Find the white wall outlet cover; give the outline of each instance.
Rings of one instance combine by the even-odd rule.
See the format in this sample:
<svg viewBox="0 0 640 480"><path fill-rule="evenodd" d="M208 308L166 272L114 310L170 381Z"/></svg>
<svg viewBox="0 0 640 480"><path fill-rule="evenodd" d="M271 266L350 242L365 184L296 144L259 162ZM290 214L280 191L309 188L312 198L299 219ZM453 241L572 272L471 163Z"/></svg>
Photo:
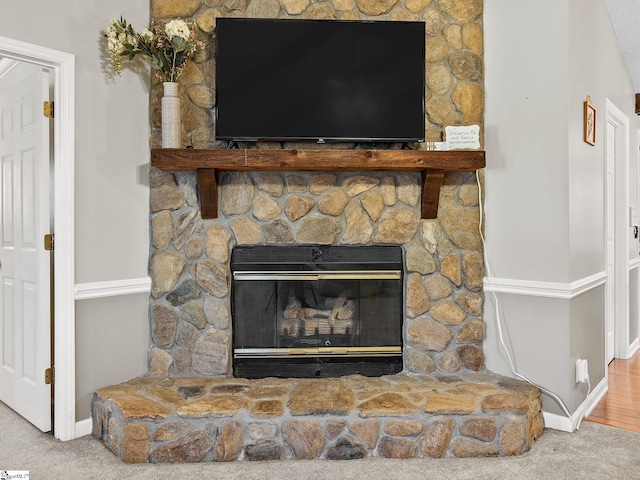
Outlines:
<svg viewBox="0 0 640 480"><path fill-rule="evenodd" d="M585 359L578 359L576 363L576 383L580 382L585 384L588 380L588 361Z"/></svg>

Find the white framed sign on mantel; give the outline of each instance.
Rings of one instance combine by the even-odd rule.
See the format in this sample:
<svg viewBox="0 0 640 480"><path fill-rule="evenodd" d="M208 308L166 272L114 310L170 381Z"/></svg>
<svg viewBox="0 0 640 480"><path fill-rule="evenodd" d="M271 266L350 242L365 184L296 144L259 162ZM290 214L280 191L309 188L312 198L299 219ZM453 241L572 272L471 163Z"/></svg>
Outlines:
<svg viewBox="0 0 640 480"><path fill-rule="evenodd" d="M448 150L467 149L476 150L480 148L480 126L476 124L472 125L467 125L449 126L445 127L445 137L448 148Z"/></svg>

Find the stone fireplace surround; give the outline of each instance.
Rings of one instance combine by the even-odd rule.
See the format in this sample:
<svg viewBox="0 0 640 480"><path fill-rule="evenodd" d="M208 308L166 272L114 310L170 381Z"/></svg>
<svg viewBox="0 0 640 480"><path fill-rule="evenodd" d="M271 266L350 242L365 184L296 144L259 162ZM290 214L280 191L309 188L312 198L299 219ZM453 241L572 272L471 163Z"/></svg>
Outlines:
<svg viewBox="0 0 640 480"><path fill-rule="evenodd" d="M239 172L221 174L219 219L201 220L196 172L168 172L152 169L150 179L152 240L150 266L153 288L150 304L151 337L149 375L96 391L92 404L93 432L121 459L128 462L174 462L371 457L412 458L417 457L518 455L528 450L543 430L540 391L532 386L488 372L483 365L483 259L478 230L478 193L472 173L446 173L439 197L438 220L420 220L420 174L392 172ZM354 375L337 379L242 379L230 377L229 345L232 333L229 308L228 255L234 244L392 244L402 245L405 261L404 372L374 379ZM151 0L151 14L154 19L188 18L196 21L203 41L210 45L218 16L363 20L424 20L427 28L427 57L426 140L442 141L443 125L483 123L482 0ZM201 149L225 149L229 146L214 139L212 108L215 104L214 55L208 46L189 63L180 81L183 118L183 145ZM160 101L162 86L154 81L151 94L152 147L160 146ZM256 144L240 148L307 149L307 144Z"/></svg>
<svg viewBox="0 0 640 480"><path fill-rule="evenodd" d="M221 174L219 219L201 220L194 173L155 171L151 172L152 250L150 269L152 277L150 375L97 391L92 404L93 432L118 456L126 462L176 462L326 458L345 459L378 456L394 458L515 455L527 451L543 430L540 391L531 386L492 374L485 370L482 353L482 259L478 237L477 192L473 173L447 174L441 191L439 220L420 220L420 175L377 172L312 173L237 172ZM357 375L325 379L243 379L231 377L231 337L229 259L233 244L326 244L399 244L404 249L405 279L404 371L397 375L369 378Z"/></svg>

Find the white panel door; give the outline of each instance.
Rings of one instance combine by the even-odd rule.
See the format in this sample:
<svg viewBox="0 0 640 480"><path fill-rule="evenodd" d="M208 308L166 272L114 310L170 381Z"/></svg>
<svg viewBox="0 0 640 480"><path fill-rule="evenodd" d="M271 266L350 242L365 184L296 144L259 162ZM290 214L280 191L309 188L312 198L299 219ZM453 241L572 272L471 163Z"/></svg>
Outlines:
<svg viewBox="0 0 640 480"><path fill-rule="evenodd" d="M48 74L39 67L25 63L21 64L0 80L0 271L0 400L43 431L51 431L51 386L45 383L45 371L50 365L51 312L50 253L43 248L43 237L50 229L49 188L49 120L42 115L43 100L48 98Z"/></svg>

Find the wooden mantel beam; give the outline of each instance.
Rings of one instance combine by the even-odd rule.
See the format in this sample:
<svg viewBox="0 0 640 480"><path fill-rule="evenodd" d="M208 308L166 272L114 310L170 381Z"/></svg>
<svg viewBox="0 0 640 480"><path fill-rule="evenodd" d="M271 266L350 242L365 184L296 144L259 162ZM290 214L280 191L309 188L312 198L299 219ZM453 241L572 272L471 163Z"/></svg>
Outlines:
<svg viewBox="0 0 640 480"><path fill-rule="evenodd" d="M218 190L216 174L216 170L209 168L197 168L197 180L200 202L201 217L204 219L213 219L218 217Z"/></svg>
<svg viewBox="0 0 640 480"><path fill-rule="evenodd" d="M421 219L432 219L437 218L441 185L444 177L444 170L426 170L422 172L422 196Z"/></svg>
<svg viewBox="0 0 640 480"><path fill-rule="evenodd" d="M469 172L486 167L485 151L436 151L414 150L298 150L226 149L220 150L198 149L151 149L151 166L164 170L184 171L189 170L197 170L202 219L217 218L218 202L218 191L216 177L216 170L237 171L391 171L400 172L413 171L422 173L422 218L436 218L437 214L441 183L446 172Z"/></svg>

